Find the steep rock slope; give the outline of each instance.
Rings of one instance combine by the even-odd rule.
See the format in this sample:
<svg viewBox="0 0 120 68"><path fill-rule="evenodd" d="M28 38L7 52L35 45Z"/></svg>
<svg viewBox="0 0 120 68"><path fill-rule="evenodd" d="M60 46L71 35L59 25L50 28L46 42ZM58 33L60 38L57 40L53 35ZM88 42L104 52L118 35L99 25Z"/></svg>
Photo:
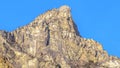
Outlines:
<svg viewBox="0 0 120 68"><path fill-rule="evenodd" d="M37 17L34 21L27 25L23 27L19 28L12 32L0 31L0 68L120 68L120 59L116 58L118 57L109 56L106 51L104 51L101 45L97 42L91 39L86 39L81 37L74 22L73 23L72 17L70 13L70 8L67 6L63 6L58 9L55 9L48 11L45 13Z"/></svg>

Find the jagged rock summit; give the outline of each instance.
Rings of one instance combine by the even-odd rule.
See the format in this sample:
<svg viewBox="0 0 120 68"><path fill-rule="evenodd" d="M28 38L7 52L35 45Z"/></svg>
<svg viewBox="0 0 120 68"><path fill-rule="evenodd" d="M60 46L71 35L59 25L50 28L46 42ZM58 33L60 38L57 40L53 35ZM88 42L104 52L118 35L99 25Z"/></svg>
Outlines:
<svg viewBox="0 0 120 68"><path fill-rule="evenodd" d="M75 24L72 19L70 12L71 11L69 7L67 6L63 6L58 9L56 9L50 10L43 14L37 17L34 21L27 25L17 29L15 31L9 32L4 31L0 31L0 68L120 68L120 59L116 57L110 56L107 53L102 47L99 43L91 39L86 39L80 36L80 35Z"/></svg>

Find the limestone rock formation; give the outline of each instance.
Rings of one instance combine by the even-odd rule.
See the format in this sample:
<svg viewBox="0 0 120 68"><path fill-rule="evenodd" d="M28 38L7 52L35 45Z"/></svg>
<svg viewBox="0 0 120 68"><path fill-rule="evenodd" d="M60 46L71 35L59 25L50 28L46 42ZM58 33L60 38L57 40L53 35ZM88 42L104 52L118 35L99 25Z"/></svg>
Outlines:
<svg viewBox="0 0 120 68"><path fill-rule="evenodd" d="M120 59L116 57L111 56L110 57L104 49L103 51L102 45L95 41L91 39L86 39L81 36L80 35L75 24L72 19L72 17L70 13L70 8L67 6L63 6L57 9L50 10L43 14L37 17L34 21L27 25L17 29L15 31L9 32L4 31L0 31L0 68L120 68Z"/></svg>

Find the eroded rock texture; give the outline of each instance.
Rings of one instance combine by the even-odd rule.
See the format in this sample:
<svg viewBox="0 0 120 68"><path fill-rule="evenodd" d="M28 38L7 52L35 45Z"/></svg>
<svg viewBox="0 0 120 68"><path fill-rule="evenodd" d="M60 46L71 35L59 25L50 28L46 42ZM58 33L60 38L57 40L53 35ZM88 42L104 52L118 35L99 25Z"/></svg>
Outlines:
<svg viewBox="0 0 120 68"><path fill-rule="evenodd" d="M31 23L12 32L0 31L0 68L120 68L120 61L117 57L109 56L106 51L104 51L101 45L97 42L91 39L86 39L81 37L74 22L73 21L70 12L70 8L67 6L63 6L58 9L55 9L48 11L45 13L39 16L32 22Z"/></svg>

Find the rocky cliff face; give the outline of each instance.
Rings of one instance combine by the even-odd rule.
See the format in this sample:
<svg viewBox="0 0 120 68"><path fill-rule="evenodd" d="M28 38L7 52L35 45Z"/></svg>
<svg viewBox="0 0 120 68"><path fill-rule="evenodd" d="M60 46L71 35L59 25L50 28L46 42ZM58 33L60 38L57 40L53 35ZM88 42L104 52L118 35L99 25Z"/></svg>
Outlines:
<svg viewBox="0 0 120 68"><path fill-rule="evenodd" d="M48 11L45 13L39 16L32 22L31 23L12 32L0 31L0 68L120 68L120 59L116 58L118 57L109 56L106 51L104 51L101 45L97 42L91 39L86 39L81 37L74 22L73 21L70 12L70 8L67 6L63 6L58 9L55 9Z"/></svg>

